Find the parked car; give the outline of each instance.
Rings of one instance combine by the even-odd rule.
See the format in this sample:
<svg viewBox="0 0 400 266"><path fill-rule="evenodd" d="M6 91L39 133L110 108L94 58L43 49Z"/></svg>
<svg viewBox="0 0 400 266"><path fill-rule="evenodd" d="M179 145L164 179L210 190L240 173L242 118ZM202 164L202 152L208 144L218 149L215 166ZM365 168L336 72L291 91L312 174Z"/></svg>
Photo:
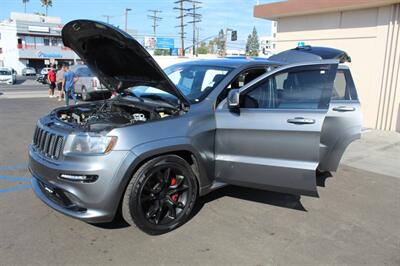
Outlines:
<svg viewBox="0 0 400 266"><path fill-rule="evenodd" d="M16 71L12 68L4 67L0 67L0 84L8 84L12 85L16 83Z"/></svg>
<svg viewBox="0 0 400 266"><path fill-rule="evenodd" d="M97 77L93 75L93 74L87 66L83 65L75 65L70 67L70 70L74 72L78 79L74 87L75 93L82 97L82 101L89 101L100 97L103 98L105 97L108 98L111 96L109 90L104 86L101 83Z"/></svg>
<svg viewBox="0 0 400 266"><path fill-rule="evenodd" d="M35 68L31 67L27 67L27 68L22 69L22 75L25 76L36 76L36 72Z"/></svg>
<svg viewBox="0 0 400 266"><path fill-rule="evenodd" d="M36 81L38 81L40 83L44 84L48 84L47 74L49 69L51 68L44 68L42 69L41 69L37 75Z"/></svg>
<svg viewBox="0 0 400 266"><path fill-rule="evenodd" d="M189 219L198 198L220 187L231 184L247 187L302 195L317 196L316 171L336 171L346 147L360 137L361 127L360 104L349 68L341 63L351 61L346 53L336 49L316 47L298 48L274 56L273 60L226 59L192 61L171 66L163 71L143 47L134 39L119 29L104 23L87 20L76 20L65 25L62 31L63 44L76 52L107 87L116 89L121 95L109 100L58 108L38 120L29 151L29 168L32 174L32 187L37 196L49 206L67 215L92 223L112 221L119 209L125 220L149 234L162 234L175 229Z"/></svg>

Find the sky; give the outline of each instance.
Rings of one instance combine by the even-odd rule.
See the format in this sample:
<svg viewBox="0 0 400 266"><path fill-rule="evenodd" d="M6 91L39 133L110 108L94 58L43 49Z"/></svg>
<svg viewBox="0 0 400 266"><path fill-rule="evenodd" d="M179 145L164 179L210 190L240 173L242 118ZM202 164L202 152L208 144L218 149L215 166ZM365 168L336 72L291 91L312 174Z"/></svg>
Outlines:
<svg viewBox="0 0 400 266"><path fill-rule="evenodd" d="M124 28L125 19L124 12L125 8L131 8L128 17L128 28L136 30L139 35L145 35L152 36L152 21L147 17L149 9L155 9L162 10L160 16L164 19L159 22L160 26L157 28L158 36L172 37L176 38L175 42L175 46L179 47L179 28L175 28L180 23L176 17L178 14L178 10L174 10L176 0L67 0L53 0L53 6L49 7L48 16L60 16L64 24L71 20L83 18L106 21L105 15L114 16L110 18L110 24ZM231 28L238 31L238 42L229 42L228 47L229 49L243 48L248 35L255 25L258 32L259 36L270 36L270 22L266 20L253 17L253 8L256 3L267 3L277 1L275 0L203 0L202 8L198 12L203 15L202 23L199 23L201 40L218 34L218 31L223 28ZM12 11L19 12L24 12L24 6L21 0L0 0L0 20L7 19ZM27 5L27 12L30 13L38 12L45 13L45 8L41 6L40 0L30 0ZM187 34L186 47L191 44L192 32L191 23L186 29Z"/></svg>

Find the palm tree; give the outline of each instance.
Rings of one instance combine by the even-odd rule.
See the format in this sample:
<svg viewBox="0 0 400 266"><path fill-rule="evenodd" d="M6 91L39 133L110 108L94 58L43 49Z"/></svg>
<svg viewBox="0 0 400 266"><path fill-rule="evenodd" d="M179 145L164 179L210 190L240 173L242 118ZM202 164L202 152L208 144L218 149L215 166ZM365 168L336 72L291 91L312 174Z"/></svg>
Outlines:
<svg viewBox="0 0 400 266"><path fill-rule="evenodd" d="M30 1L28 0L22 0L22 2L24 5L24 11L26 14L26 9L27 3Z"/></svg>
<svg viewBox="0 0 400 266"><path fill-rule="evenodd" d="M43 6L47 7L46 8L46 17L48 14L48 8L50 5L50 7L52 6L52 2L54 1L50 0L41 0L42 7Z"/></svg>

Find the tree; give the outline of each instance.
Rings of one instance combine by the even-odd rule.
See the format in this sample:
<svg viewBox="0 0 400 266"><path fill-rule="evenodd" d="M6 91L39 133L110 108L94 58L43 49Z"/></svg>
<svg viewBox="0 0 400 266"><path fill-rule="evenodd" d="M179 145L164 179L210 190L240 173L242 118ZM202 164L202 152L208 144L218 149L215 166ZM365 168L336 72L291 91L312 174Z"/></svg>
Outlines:
<svg viewBox="0 0 400 266"><path fill-rule="evenodd" d="M248 36L246 46L246 54L250 56L258 56L260 44L259 43L258 35L255 27L253 27L253 29L252 33Z"/></svg>
<svg viewBox="0 0 400 266"><path fill-rule="evenodd" d="M208 47L207 47L205 42L201 42L200 47L197 48L198 55L199 54L207 54L208 52Z"/></svg>
<svg viewBox="0 0 400 266"><path fill-rule="evenodd" d="M24 11L26 14L26 9L27 3L30 1L28 0L22 0L22 2L24 5Z"/></svg>
<svg viewBox="0 0 400 266"><path fill-rule="evenodd" d="M223 30L222 28L219 32L218 37L216 41L216 42L218 53L220 56L224 56L226 51L225 42L225 35Z"/></svg>
<svg viewBox="0 0 400 266"><path fill-rule="evenodd" d="M48 14L48 9L49 5L51 8L52 6L53 1L51 0L41 0L42 7L43 5L46 9L46 17Z"/></svg>

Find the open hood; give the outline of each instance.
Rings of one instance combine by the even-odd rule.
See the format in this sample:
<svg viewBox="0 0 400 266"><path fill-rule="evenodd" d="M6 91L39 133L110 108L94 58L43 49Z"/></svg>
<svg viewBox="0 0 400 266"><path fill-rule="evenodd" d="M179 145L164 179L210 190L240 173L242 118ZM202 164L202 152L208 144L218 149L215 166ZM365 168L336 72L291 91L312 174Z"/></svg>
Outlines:
<svg viewBox="0 0 400 266"><path fill-rule="evenodd" d="M120 91L133 86L151 86L159 89L174 95L183 103L188 105L189 103L182 93L180 92L152 57L139 42L129 35L121 30L108 24L102 22L87 20L77 20L67 23L62 30L62 37L64 45L76 52L85 63L108 88Z"/></svg>
<svg viewBox="0 0 400 266"><path fill-rule="evenodd" d="M339 63L351 62L350 56L345 52L341 50L336 49L327 47L305 46L301 46L290 50L287 50L272 56L268 59L284 63L295 63L302 62L323 60L330 59L334 59L339 60Z"/></svg>

